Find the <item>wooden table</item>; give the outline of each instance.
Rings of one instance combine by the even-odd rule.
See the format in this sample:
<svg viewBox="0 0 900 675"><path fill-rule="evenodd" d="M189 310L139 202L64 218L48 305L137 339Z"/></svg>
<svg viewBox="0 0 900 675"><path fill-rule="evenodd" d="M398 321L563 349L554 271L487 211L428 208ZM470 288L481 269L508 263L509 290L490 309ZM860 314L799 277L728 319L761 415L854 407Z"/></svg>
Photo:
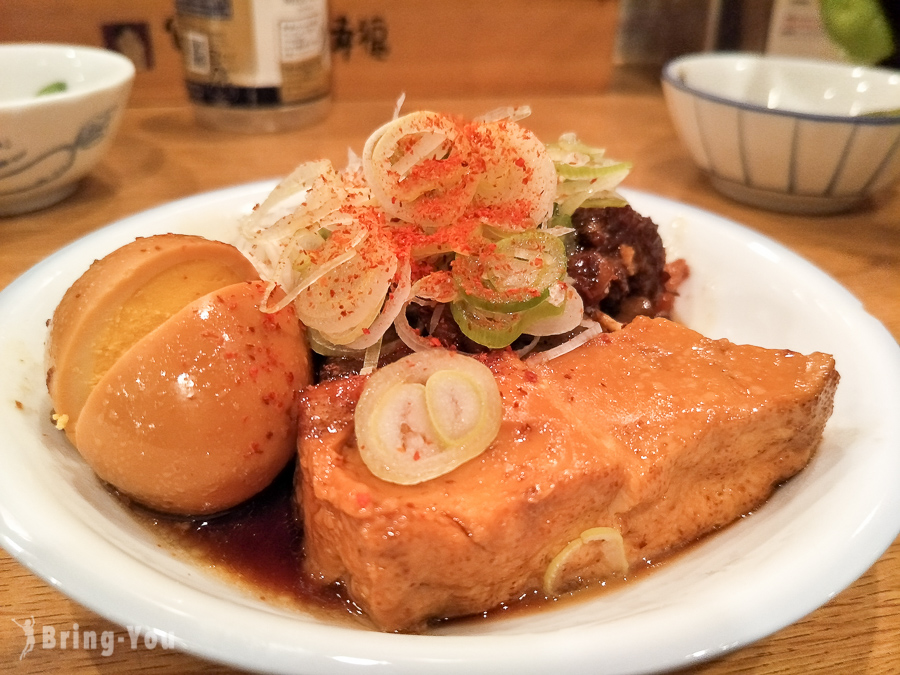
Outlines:
<svg viewBox="0 0 900 675"><path fill-rule="evenodd" d="M328 119L316 128L273 136L238 136L197 128L187 107L129 109L111 152L71 198L55 207L34 214L0 220L0 289L57 249L120 218L166 202L208 190L283 175L301 161L325 156L342 167L349 147L360 150L367 133L391 116L394 101L336 102ZM568 98L532 98L525 100L410 100L404 109L431 108L473 115L509 103L529 103L535 111L527 123L545 140L574 129L586 140L606 147L612 157L634 160L635 169L625 184L710 210L745 224L793 249L844 284L898 338L900 331L900 195L895 192L852 214L821 218L781 215L743 207L717 194L691 162L669 122L658 86L624 81L604 95ZM896 542L861 579L808 617L760 642L687 671L693 673L811 674L818 673L892 674L900 672L900 540ZM0 672L143 672L166 673L235 672L171 650L118 649L108 658L83 650L42 650L39 635L37 649L19 662L25 638L12 619L34 616L37 623L66 629L76 623L84 630L127 632L70 600L0 550Z"/></svg>

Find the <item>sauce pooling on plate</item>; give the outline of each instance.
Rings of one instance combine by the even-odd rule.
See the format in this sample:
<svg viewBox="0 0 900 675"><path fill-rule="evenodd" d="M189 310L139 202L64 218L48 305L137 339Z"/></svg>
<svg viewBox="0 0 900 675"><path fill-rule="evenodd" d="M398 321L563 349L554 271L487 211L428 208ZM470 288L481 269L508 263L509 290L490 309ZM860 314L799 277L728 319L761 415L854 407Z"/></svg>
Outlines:
<svg viewBox="0 0 900 675"><path fill-rule="evenodd" d="M335 618L359 614L359 610L343 595L341 586L321 587L301 572L302 546L302 527L296 517L292 496L293 464L290 464L270 486L255 497L222 514L189 518L173 517L147 510L135 504L131 505L133 512L163 543L183 552L210 572L220 574L228 584L236 584L262 601L302 609L324 611Z"/></svg>
<svg viewBox="0 0 900 675"><path fill-rule="evenodd" d="M166 545L173 547L176 553L183 552L206 570L217 575L230 585L237 585L261 601L310 613L330 621L369 625L361 609L349 598L342 584L323 586L301 571L303 552L303 534L293 499L293 463L277 477L271 486L252 499L225 513L209 517L186 518L151 512L136 504L129 503L132 513ZM536 590L478 615L437 621L436 626L463 621L482 620L509 616L511 612L532 611L558 606L560 602L582 601L618 587L625 582L624 578L591 585L588 593L581 591L553 598ZM650 569L646 567L628 574L629 579Z"/></svg>

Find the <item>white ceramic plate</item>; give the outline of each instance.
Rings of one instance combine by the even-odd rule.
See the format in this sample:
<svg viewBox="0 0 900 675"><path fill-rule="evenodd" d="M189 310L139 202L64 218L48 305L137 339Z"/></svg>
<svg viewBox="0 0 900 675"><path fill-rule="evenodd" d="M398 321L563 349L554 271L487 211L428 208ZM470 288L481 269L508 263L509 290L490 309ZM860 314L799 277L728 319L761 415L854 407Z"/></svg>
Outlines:
<svg viewBox="0 0 900 675"><path fill-rule="evenodd" d="M79 240L33 268L0 294L0 467L0 542L13 556L75 600L123 625L138 625L172 633L183 650L248 669L282 673L547 673L649 673L711 658L772 633L820 606L860 576L887 548L900 530L900 351L888 332L832 279L772 241L718 216L646 194L626 192L636 208L658 221L671 255L687 257L693 271L679 304L680 319L707 335L768 346L834 353L842 378L823 445L811 465L756 512L653 573L615 592L559 609L495 621L452 624L429 636L382 634L333 625L263 604L162 549L101 486L50 422L42 360L47 321L65 290L96 259L139 236L174 230L230 238L235 220L268 192L273 183L257 183L191 198L129 218Z"/></svg>

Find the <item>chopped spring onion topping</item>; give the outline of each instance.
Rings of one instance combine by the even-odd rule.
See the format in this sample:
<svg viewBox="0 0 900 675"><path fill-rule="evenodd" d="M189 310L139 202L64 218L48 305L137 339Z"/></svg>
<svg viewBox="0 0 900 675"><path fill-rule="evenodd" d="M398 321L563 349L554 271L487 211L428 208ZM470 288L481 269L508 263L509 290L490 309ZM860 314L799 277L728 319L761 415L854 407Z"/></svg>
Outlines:
<svg viewBox="0 0 900 675"><path fill-rule="evenodd" d="M590 146L581 141L572 133L562 135L557 143L547 145L547 149L554 163L559 180L555 200L557 213L562 216L569 216L587 201L592 200L600 202L609 201L611 205L622 205L626 202L614 191L631 170L631 163L620 162L606 158L604 150Z"/></svg>
<svg viewBox="0 0 900 675"><path fill-rule="evenodd" d="M502 403L498 387L492 372L485 365L471 357L443 349L432 349L405 357L374 372L366 383L355 411L355 431L361 459L377 478L403 485L412 485L444 475L483 452L493 441L499 431L502 414Z"/></svg>
<svg viewBox="0 0 900 675"><path fill-rule="evenodd" d="M524 106L503 106L483 114L476 118L476 121L488 123L504 120L508 120L512 122L516 122L527 117L531 114L531 107L526 105Z"/></svg>
<svg viewBox="0 0 900 675"><path fill-rule="evenodd" d="M56 81L41 88L36 94L38 97L52 94L66 92L68 89L68 84L64 81Z"/></svg>
<svg viewBox="0 0 900 675"><path fill-rule="evenodd" d="M380 337L376 343L369 347L365 350L363 366L360 371L360 375L366 375L371 373L377 368L382 348L382 341Z"/></svg>
<svg viewBox="0 0 900 675"><path fill-rule="evenodd" d="M478 183L475 198L476 205L493 209L511 203L523 203L528 205L527 212L532 228L544 222L552 216L557 178L555 166L544 144L530 131L506 119L480 124L470 132L475 144L479 148L485 171L484 175Z"/></svg>
<svg viewBox="0 0 900 675"><path fill-rule="evenodd" d="M468 303L474 307L488 311L515 312L527 310L537 305L548 297L549 289L565 275L567 261L565 247L560 239L542 230L531 230L501 239L490 252L469 256L457 256L453 262L454 280Z"/></svg>
<svg viewBox="0 0 900 675"><path fill-rule="evenodd" d="M468 162L472 147L463 129L450 118L433 112L421 111L406 115L391 121L372 134L365 144L362 160L366 181L381 206L391 217L431 228L449 225L458 219L470 204L477 188L480 176Z"/></svg>
<svg viewBox="0 0 900 675"><path fill-rule="evenodd" d="M477 308L464 301L456 301L451 304L451 314L463 333L470 339L491 349L498 349L508 346L518 338L524 332L523 321L523 312L494 312Z"/></svg>
<svg viewBox="0 0 900 675"><path fill-rule="evenodd" d="M434 349L437 345L436 341L422 336L419 332L411 327L408 321L405 310L405 304L403 310L399 313L394 323L394 326L398 336L403 343L415 352L420 352Z"/></svg>
<svg viewBox="0 0 900 675"><path fill-rule="evenodd" d="M465 335L487 348L505 347L524 333L536 336L560 335L576 328L583 318L583 302L565 279L567 260L561 237L571 232L571 212L582 206L622 206L626 202L614 191L631 166L605 158L603 150L584 144L572 134L563 135L556 144L543 145L534 134L516 123L531 111L525 106L499 108L471 121L427 111L399 115L370 135L360 157L350 151L346 169L337 172L327 159L305 163L296 169L241 223L244 247L272 292L279 286L284 292L277 304L267 296L263 311L275 311L293 302L317 353L369 353L368 369L377 350L371 350L393 325L399 337L417 352L433 348L435 341L412 330L404 313L410 301L449 309Z"/></svg>
<svg viewBox="0 0 900 675"><path fill-rule="evenodd" d="M583 572L599 562L603 563L600 577L627 572L629 566L625 552L624 541L620 532L610 527L596 527L583 531L580 536L570 542L552 559L545 572L543 580L543 590L548 595L556 595L565 590L564 585L571 567Z"/></svg>
<svg viewBox="0 0 900 675"><path fill-rule="evenodd" d="M429 377L425 384L425 395L426 405L431 421L440 441L445 445L450 446L464 442L467 437L478 431L483 414L484 400L479 384L468 373L458 370L438 370Z"/></svg>
<svg viewBox="0 0 900 675"><path fill-rule="evenodd" d="M562 284L565 302L555 305L560 309L556 312L548 312L542 316L535 313L527 323L526 332L531 335L544 336L559 335L573 330L583 323L584 317L584 309L582 299L575 288L567 284ZM548 301L548 305L554 305L554 298L552 294Z"/></svg>
<svg viewBox="0 0 900 675"><path fill-rule="evenodd" d="M363 335L347 345L351 348L360 349L367 348L379 341L391 325L395 323L398 316L405 310L411 291L411 271L409 261L405 260L401 266L398 283L388 295L381 312L368 328L363 330Z"/></svg>

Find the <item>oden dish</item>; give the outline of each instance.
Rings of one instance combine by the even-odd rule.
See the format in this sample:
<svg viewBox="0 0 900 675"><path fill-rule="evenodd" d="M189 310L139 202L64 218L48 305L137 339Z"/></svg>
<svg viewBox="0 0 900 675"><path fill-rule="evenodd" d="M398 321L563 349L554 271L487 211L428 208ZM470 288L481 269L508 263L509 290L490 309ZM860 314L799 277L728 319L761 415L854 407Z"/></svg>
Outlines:
<svg viewBox="0 0 900 675"><path fill-rule="evenodd" d="M376 131L343 171L322 160L302 164L241 222L242 250L190 238L141 239L97 264L69 290L53 320L50 351L55 366L48 381L60 424L100 477L152 508L183 514L213 513L254 495L297 453L290 513L303 519L289 545L303 547L295 570L305 586L335 587L381 631L423 631L432 621L483 613L523 595L549 599L633 573L760 506L778 485L804 468L821 441L839 379L833 357L713 341L669 320L688 263L668 259L655 223L635 211L615 190L630 168L568 134L548 146L518 123L528 111L509 107L471 121L427 111L397 117ZM154 322L134 322L133 318L166 304ZM176 302L162 303L174 285L183 292Z"/></svg>
<svg viewBox="0 0 900 675"><path fill-rule="evenodd" d="M67 292L51 320L48 385L59 425L99 477L138 502L157 510L185 514L212 513L240 503L266 486L291 458L295 435L294 395L311 377L302 331L292 310L267 315L258 310L266 288L247 259L233 246L188 235L162 235L135 241L95 263Z"/></svg>
<svg viewBox="0 0 900 675"><path fill-rule="evenodd" d="M358 162L339 172L326 161L301 165L244 224L252 256L273 287L281 285L310 329L312 345L325 361L318 383L301 393L296 498L303 510L304 572L323 585L339 584L381 631L421 631L433 620L478 614L533 592L549 598L633 572L762 505L777 485L805 467L821 440L838 381L833 358L712 341L667 319L686 266L667 260L654 223L636 214L614 190L629 169L569 135L546 147L517 123L522 111L509 108L470 122L426 111L399 117L371 135ZM303 194L302 203L275 218L271 215L291 193Z"/></svg>

